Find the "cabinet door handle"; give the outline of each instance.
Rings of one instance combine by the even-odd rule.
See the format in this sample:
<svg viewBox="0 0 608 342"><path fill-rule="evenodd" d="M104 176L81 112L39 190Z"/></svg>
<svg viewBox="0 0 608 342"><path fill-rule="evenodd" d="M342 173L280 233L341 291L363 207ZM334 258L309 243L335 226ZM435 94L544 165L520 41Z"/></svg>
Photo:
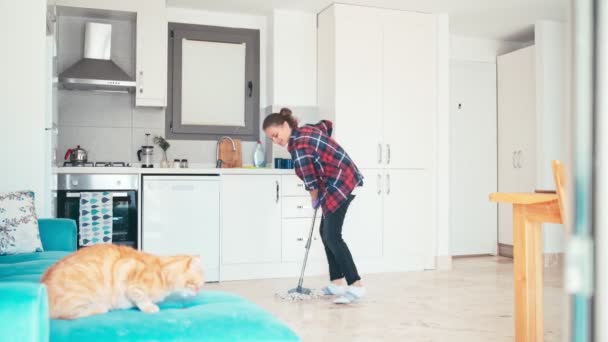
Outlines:
<svg viewBox="0 0 608 342"><path fill-rule="evenodd" d="M391 160L391 153L390 144L388 144L386 145L387 151L387 161L386 163L387 165L390 164Z"/></svg>
<svg viewBox="0 0 608 342"><path fill-rule="evenodd" d="M379 173L377 176L377 187L378 185L377 193L379 196L382 192L382 181L381 176Z"/></svg>
<svg viewBox="0 0 608 342"><path fill-rule="evenodd" d="M522 168L522 150L518 150L517 153L517 166L518 168Z"/></svg>
<svg viewBox="0 0 608 342"><path fill-rule="evenodd" d="M517 168L516 163L516 155L517 151L513 151L512 156L512 164L513 168Z"/></svg>
<svg viewBox="0 0 608 342"><path fill-rule="evenodd" d="M382 162L382 144L378 143L378 164L381 164Z"/></svg>
<svg viewBox="0 0 608 342"><path fill-rule="evenodd" d="M252 96L253 89L253 85L252 81L249 81L248 84L248 97L251 98Z"/></svg>
<svg viewBox="0 0 608 342"><path fill-rule="evenodd" d="M279 194L280 186L278 181L275 181L276 187L276 203L280 202L279 201Z"/></svg>
<svg viewBox="0 0 608 342"><path fill-rule="evenodd" d="M144 75L143 71L140 71L139 74L139 83L140 85L139 90L140 94L143 94L144 88Z"/></svg>
<svg viewBox="0 0 608 342"><path fill-rule="evenodd" d="M390 174L388 174L386 175L387 185L386 194L389 195L391 191L391 185L390 178Z"/></svg>

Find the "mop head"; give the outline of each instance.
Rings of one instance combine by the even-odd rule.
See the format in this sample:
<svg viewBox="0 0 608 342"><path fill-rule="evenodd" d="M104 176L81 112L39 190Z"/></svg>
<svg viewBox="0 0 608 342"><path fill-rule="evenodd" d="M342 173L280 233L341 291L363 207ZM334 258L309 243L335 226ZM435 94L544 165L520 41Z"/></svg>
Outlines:
<svg viewBox="0 0 608 342"><path fill-rule="evenodd" d="M304 301L318 299L324 297L323 291L315 289L310 290L306 289L303 289L304 291L299 292L294 289L290 289L292 290L278 292L274 295L283 300L294 301Z"/></svg>

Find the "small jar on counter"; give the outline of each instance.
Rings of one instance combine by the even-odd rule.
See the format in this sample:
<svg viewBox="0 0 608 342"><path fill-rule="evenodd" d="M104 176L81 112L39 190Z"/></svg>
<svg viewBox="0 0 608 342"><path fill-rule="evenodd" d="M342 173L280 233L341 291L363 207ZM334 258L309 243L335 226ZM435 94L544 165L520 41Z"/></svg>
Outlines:
<svg viewBox="0 0 608 342"><path fill-rule="evenodd" d="M188 160L186 159L182 159L181 162L180 167L183 168L188 168Z"/></svg>
<svg viewBox="0 0 608 342"><path fill-rule="evenodd" d="M173 165L173 168L180 168L181 166L180 160L178 159L174 159L173 163L172 167Z"/></svg>

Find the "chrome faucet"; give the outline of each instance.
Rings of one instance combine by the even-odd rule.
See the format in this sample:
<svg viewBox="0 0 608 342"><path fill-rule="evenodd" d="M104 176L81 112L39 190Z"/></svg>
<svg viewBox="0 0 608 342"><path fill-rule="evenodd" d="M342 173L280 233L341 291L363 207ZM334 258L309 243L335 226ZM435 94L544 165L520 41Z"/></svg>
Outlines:
<svg viewBox="0 0 608 342"><path fill-rule="evenodd" d="M223 140L227 139L231 142L232 146L232 150L233 152L236 151L236 145L233 139L227 136L223 136L219 139L218 140L216 146L216 168L221 168L223 164L224 161L220 159L219 158L219 153L220 145Z"/></svg>

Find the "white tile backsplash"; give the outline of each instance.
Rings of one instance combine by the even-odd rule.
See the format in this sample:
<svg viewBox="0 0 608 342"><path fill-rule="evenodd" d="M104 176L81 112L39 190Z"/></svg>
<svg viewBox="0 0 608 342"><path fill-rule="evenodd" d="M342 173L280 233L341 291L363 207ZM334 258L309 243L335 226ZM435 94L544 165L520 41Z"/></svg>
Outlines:
<svg viewBox="0 0 608 342"><path fill-rule="evenodd" d="M132 95L125 93L118 93L82 91L59 90L58 96L59 126L66 126L91 127L115 127L128 128L132 126L131 118L134 99Z"/></svg>
<svg viewBox="0 0 608 342"><path fill-rule="evenodd" d="M155 128L164 130L165 126L165 112L166 112L164 108L153 108L137 107L133 109L133 119L132 126L135 128Z"/></svg>
<svg viewBox="0 0 608 342"><path fill-rule="evenodd" d="M59 101L59 154L64 153L69 148L79 145L89 151L89 161L125 161L133 163L138 163L137 152L145 142L145 133L150 133L150 143L153 143L153 137L157 135L165 136L165 109L157 108L135 108L133 96L129 94L73 91L61 91ZM187 159L191 163L214 165L216 156L216 141L169 140L171 146L167 152L168 160L179 159ZM243 164L248 165L253 163L254 142L242 142ZM158 164L162 156L162 150L155 145L154 161Z"/></svg>
<svg viewBox="0 0 608 342"><path fill-rule="evenodd" d="M101 127L79 127L66 126L59 127L58 152L58 159L63 158L67 149L76 147L78 145L88 151L88 159L91 161L132 161L133 152L131 146L131 136L132 132L131 128Z"/></svg>

